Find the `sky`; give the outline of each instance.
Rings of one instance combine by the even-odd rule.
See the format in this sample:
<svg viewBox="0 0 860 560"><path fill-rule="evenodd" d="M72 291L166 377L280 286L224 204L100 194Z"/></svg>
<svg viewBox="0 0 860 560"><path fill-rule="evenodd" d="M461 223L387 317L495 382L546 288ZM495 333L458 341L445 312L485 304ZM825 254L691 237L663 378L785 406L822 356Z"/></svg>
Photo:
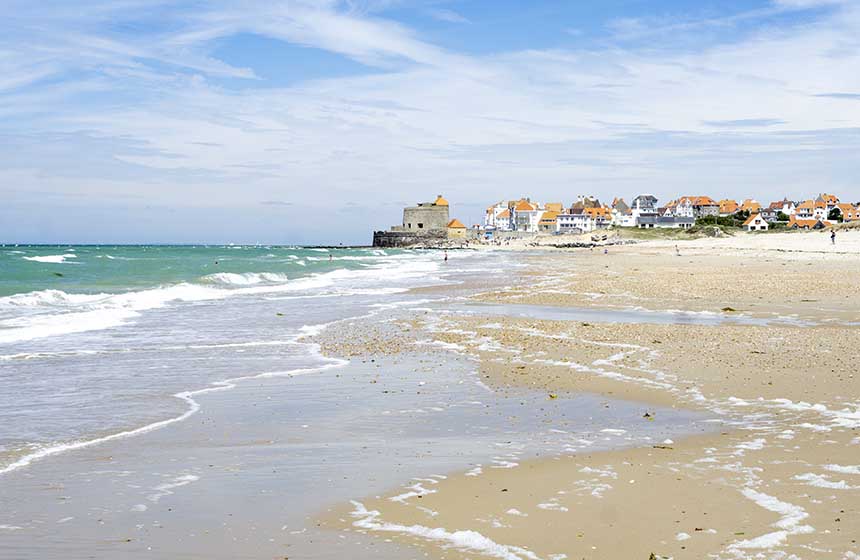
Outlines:
<svg viewBox="0 0 860 560"><path fill-rule="evenodd" d="M860 201L860 0L533 0L344 0L184 0L1 0L0 9L0 243L202 243L367 244L374 231L400 222L402 207L443 194L452 204L452 214L468 224L479 222L491 202L522 197L571 204L579 194L607 199L653 193L664 202L680 195L708 195L715 198L804 199L831 191L850 201Z"/></svg>

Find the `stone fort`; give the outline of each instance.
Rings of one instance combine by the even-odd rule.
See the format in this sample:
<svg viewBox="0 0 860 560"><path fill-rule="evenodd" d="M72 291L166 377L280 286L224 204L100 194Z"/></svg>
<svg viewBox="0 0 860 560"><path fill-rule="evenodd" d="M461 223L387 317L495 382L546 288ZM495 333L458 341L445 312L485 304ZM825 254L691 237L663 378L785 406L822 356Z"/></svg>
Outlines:
<svg viewBox="0 0 860 560"><path fill-rule="evenodd" d="M423 244L432 244L442 242L447 239L447 231L449 220L449 202L439 195L434 202L420 203L415 206L404 208L402 225L393 226L389 231L380 231L374 232L373 245L377 247L400 247Z"/></svg>

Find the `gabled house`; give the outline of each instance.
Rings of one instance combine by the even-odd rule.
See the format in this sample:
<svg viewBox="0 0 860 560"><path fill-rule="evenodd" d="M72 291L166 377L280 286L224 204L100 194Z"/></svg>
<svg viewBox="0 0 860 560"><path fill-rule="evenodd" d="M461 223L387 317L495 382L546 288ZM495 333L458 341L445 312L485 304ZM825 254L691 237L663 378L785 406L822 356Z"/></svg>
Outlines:
<svg viewBox="0 0 860 560"><path fill-rule="evenodd" d="M753 199L745 199L741 205L740 210L745 211L752 213L758 213L761 209L761 204Z"/></svg>
<svg viewBox="0 0 860 560"><path fill-rule="evenodd" d="M447 235L448 239L465 239L467 236L467 228L462 222L455 218L449 221L447 225Z"/></svg>
<svg viewBox="0 0 860 560"><path fill-rule="evenodd" d="M816 203L823 203L827 214L835 208L836 208L840 201L836 195L831 194L821 193L815 200Z"/></svg>
<svg viewBox="0 0 860 560"><path fill-rule="evenodd" d="M619 213L625 213L630 211L629 205L625 202L623 198L619 198L615 197L611 205L611 208Z"/></svg>
<svg viewBox="0 0 860 560"><path fill-rule="evenodd" d="M666 216L689 217L694 218L695 216L692 199L688 197L683 197L679 199L671 201L664 207L658 210L658 213L662 216Z"/></svg>
<svg viewBox="0 0 860 560"><path fill-rule="evenodd" d="M685 196L678 200L688 203L693 212L693 217L698 218L706 216L715 216L719 215L719 203L707 196Z"/></svg>
<svg viewBox="0 0 860 560"><path fill-rule="evenodd" d="M635 219L631 209L623 199L624 198L615 198L611 206L611 222L613 226L624 227L635 227Z"/></svg>
<svg viewBox="0 0 860 560"><path fill-rule="evenodd" d="M538 232L538 224L543 212L540 208L540 205L531 202L527 199L522 199L515 206L513 212L513 222L515 231L530 232Z"/></svg>
<svg viewBox="0 0 860 560"><path fill-rule="evenodd" d="M836 208L839 208L842 218L840 219L844 222L850 222L860 220L860 209L849 203L838 203Z"/></svg>
<svg viewBox="0 0 860 560"><path fill-rule="evenodd" d="M724 199L719 202L718 207L718 212L719 216L724 217L733 215L739 211L740 207L738 203L734 200L728 199Z"/></svg>
<svg viewBox="0 0 860 560"><path fill-rule="evenodd" d="M781 212L790 217L795 211L797 206L794 202L785 198L781 201L771 202L769 208L777 213Z"/></svg>
<svg viewBox="0 0 860 560"><path fill-rule="evenodd" d="M830 227L830 222L814 218L810 219L804 219L800 218L796 215L791 215L787 227L793 229L804 229L809 230L814 229L818 230Z"/></svg>
<svg viewBox="0 0 860 560"><path fill-rule="evenodd" d="M538 223L538 230L542 233L556 233L558 230L558 219L559 213L554 211L545 211L542 215Z"/></svg>
<svg viewBox="0 0 860 560"><path fill-rule="evenodd" d="M755 213L750 215L744 223L743 228L747 231L766 231L769 229L769 225L767 221L762 217L760 213Z"/></svg>
<svg viewBox="0 0 860 560"><path fill-rule="evenodd" d="M510 219L509 204L505 201L501 201L486 209L484 221L484 227L488 229L503 229L497 221L506 220L509 226ZM501 218L501 215L507 213L505 218Z"/></svg>
<svg viewBox="0 0 860 560"><path fill-rule="evenodd" d="M813 218L821 220L826 220L829 215L829 211L833 208L828 208L828 204L824 201L817 200L813 202Z"/></svg>
<svg viewBox="0 0 860 560"><path fill-rule="evenodd" d="M815 202L812 200L807 200L802 202L796 206L794 215L799 219L805 220L812 219L815 211Z"/></svg>
<svg viewBox="0 0 860 560"><path fill-rule="evenodd" d="M495 217L494 226L496 231L513 231L513 222L512 217L513 215L510 209L506 208Z"/></svg>
<svg viewBox="0 0 860 560"><path fill-rule="evenodd" d="M587 196L579 195L576 201L571 206L568 211L569 214L575 214L579 213L586 208L597 208L602 207L600 200L592 196Z"/></svg>
<svg viewBox="0 0 860 560"><path fill-rule="evenodd" d="M782 210L778 211L771 207L762 208L760 212L761 217L765 219L769 223L778 222L778 213Z"/></svg>

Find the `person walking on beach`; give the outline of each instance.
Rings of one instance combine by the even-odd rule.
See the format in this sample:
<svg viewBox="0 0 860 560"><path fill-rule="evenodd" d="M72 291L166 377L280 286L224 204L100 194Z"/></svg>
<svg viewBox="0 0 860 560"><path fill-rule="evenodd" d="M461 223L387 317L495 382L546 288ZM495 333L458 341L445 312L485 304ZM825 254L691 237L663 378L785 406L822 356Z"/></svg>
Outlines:
<svg viewBox="0 0 860 560"><path fill-rule="evenodd" d="M448 256L447 249L444 253L444 262L447 262L448 260Z"/></svg>
<svg viewBox="0 0 860 560"><path fill-rule="evenodd" d="M831 241L833 245L835 245L836 239L836 233L834 229L831 229Z"/></svg>

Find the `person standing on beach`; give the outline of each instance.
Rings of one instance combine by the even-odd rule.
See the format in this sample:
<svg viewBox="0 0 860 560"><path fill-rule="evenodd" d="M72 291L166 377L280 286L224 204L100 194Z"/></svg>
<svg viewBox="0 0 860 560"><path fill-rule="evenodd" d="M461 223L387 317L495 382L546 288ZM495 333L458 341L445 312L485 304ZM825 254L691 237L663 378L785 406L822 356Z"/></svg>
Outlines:
<svg viewBox="0 0 860 560"><path fill-rule="evenodd" d="M835 245L836 239L836 233L834 229L831 229L831 241L833 245Z"/></svg>
<svg viewBox="0 0 860 560"><path fill-rule="evenodd" d="M444 262L447 262L448 260L448 256L447 249L444 253Z"/></svg>

